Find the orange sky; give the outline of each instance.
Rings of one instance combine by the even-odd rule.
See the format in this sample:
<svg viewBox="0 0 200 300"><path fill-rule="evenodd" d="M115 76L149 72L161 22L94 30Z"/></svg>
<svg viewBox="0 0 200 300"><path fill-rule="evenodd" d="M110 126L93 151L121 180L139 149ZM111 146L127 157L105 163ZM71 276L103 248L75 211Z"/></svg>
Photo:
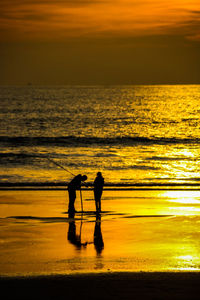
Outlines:
<svg viewBox="0 0 200 300"><path fill-rule="evenodd" d="M200 39L200 1L170 0L165 1L151 0L138 1L132 0L117 0L113 1L97 0L91 0L51 1L43 0L39 1L29 0L1 0L0 9L0 17L1 39L36 39L40 38L53 40L66 38L70 36L110 36L131 36L161 34L180 34L193 39Z"/></svg>
<svg viewBox="0 0 200 300"><path fill-rule="evenodd" d="M77 71L77 56L82 64L90 69L88 57L80 59L81 51L86 55L90 55L95 62L96 72L101 72L102 76L96 76L95 83L107 83L102 81L103 76L102 62L111 63L109 70L109 78L114 79L106 82L120 83L126 83L130 77L130 82L135 82L135 78L131 79L134 73L129 70L125 77L116 81L116 76L112 76L112 67L118 63L123 75L126 71L126 66L132 63L134 68L134 61L127 63L124 58L127 53L130 57L132 47L139 49L133 54L143 60L139 53L142 47L148 49L154 47L154 53L161 47L170 47L163 53L169 63L172 56L169 52L172 46L180 47L177 52L184 48L182 52L185 60L196 60L196 65L200 64L198 55L200 39L200 1L172 0L165 1L147 0L138 1L134 0L57 0L53 1L47 0L0 0L0 52L2 56L6 79L0 78L0 83L15 82L16 70L12 70L13 76L9 75L12 69L9 62L13 60L13 68L20 68L17 59L22 55L32 60L34 55L32 52L36 51L38 59L41 63L45 52L48 52L50 43L55 62L50 66L61 64L57 57L62 55L63 60L67 61L69 55L74 63ZM36 73L33 77L33 67L29 61L30 81L53 83L54 79L44 74L40 80L36 80ZM70 83L70 75L58 69L57 74L61 73L62 83ZM195 68L190 71L196 74L193 79L188 77L187 81L195 83L199 75ZM93 82L89 79L94 78L95 68L88 74L88 83ZM138 66L137 71L141 76L145 69ZM68 48L76 48L76 44L80 52L74 53ZM23 82L25 76L18 76L18 81ZM115 47L121 47L121 58ZM151 67L150 60L146 58L147 67ZM66 54L58 52L65 47ZM48 69L48 59L43 67ZM171 78L166 75L166 83ZM81 83L81 77L77 79L77 83ZM84 77L83 83L87 83L86 76ZM159 63L154 65L159 69ZM76 83L75 77L71 82ZM90 49L87 44L93 45ZM70 68L74 65L69 62ZM16 48L14 55L12 49ZM189 46L188 54L185 53ZM181 67L177 64L177 70ZM180 78L180 82L185 80Z"/></svg>

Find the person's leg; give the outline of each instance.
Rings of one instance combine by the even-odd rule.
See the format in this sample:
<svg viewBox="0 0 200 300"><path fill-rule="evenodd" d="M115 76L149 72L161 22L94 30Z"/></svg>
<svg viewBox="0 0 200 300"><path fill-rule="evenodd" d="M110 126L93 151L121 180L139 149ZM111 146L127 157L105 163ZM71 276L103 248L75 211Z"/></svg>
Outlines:
<svg viewBox="0 0 200 300"><path fill-rule="evenodd" d="M99 214L101 211L101 204L99 196L97 200L97 205L98 209L97 210Z"/></svg>
<svg viewBox="0 0 200 300"><path fill-rule="evenodd" d="M104 191L100 190L99 193L99 210L101 213L101 200L102 192Z"/></svg>
<svg viewBox="0 0 200 300"><path fill-rule="evenodd" d="M69 190L69 206L68 211L70 212L74 212L75 211L74 202L75 204L76 192L73 190Z"/></svg>
<svg viewBox="0 0 200 300"><path fill-rule="evenodd" d="M98 211L98 196L97 198L98 195L96 190L94 190L94 195L96 210L97 213Z"/></svg>
<svg viewBox="0 0 200 300"><path fill-rule="evenodd" d="M99 212L101 212L101 197L99 200Z"/></svg>
<svg viewBox="0 0 200 300"><path fill-rule="evenodd" d="M98 212L101 212L101 198L102 192L100 189L96 195L96 200L98 204L97 203L98 207Z"/></svg>
<svg viewBox="0 0 200 300"><path fill-rule="evenodd" d="M96 212L98 212L98 202L96 201L95 200Z"/></svg>

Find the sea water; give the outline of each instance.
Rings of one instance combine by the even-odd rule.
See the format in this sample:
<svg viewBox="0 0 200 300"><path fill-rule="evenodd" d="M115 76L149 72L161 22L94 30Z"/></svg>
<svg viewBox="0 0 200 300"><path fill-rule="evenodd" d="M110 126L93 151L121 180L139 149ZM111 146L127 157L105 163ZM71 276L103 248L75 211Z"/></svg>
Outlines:
<svg viewBox="0 0 200 300"><path fill-rule="evenodd" d="M199 225L200 221L199 162L200 128L199 122L200 108L200 85L178 85L176 86L82 86L38 87L32 86L0 87L0 119L1 123L0 156L1 181L0 206L0 275L70 274L74 272L145 271L200 271ZM97 171L102 171L106 185L102 198L102 206L103 212L100 219L96 217L93 192L90 186L82 192L84 214L80 214L81 206L80 192L77 192L75 207L79 212L72 218L67 214L68 198L66 187L68 181L76 174L87 174L89 183L93 182Z"/></svg>
<svg viewBox="0 0 200 300"><path fill-rule="evenodd" d="M0 140L0 155L1 185L19 184L24 185L65 185L75 175L80 173L88 175L88 182L92 183L97 172L101 171L108 185L166 185L173 185L196 186L199 182L199 163L200 127L199 123L200 109L200 85L168 85L163 86L54 86L48 87L32 86L0 87L0 101L1 105L0 116L1 127ZM65 171L52 161L60 164L70 172Z"/></svg>

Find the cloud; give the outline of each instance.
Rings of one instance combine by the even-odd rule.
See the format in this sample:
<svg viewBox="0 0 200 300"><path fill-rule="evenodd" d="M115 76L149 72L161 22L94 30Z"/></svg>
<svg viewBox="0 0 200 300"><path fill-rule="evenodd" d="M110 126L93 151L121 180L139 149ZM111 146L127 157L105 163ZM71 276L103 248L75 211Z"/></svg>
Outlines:
<svg viewBox="0 0 200 300"><path fill-rule="evenodd" d="M8 39L20 39L24 40L29 39L43 39L50 40L65 39L71 37L109 37L159 35L166 35L171 34L184 36L189 39L199 40L199 27L200 5L199 1L188 1L168 0L164 1L154 0L145 0L141 1L131 0L57 0L53 1L45 0L28 0L1 0L0 9L0 36L1 40Z"/></svg>
<svg viewBox="0 0 200 300"><path fill-rule="evenodd" d="M196 15L199 15L200 17L200 10L194 10L190 12L194 14Z"/></svg>

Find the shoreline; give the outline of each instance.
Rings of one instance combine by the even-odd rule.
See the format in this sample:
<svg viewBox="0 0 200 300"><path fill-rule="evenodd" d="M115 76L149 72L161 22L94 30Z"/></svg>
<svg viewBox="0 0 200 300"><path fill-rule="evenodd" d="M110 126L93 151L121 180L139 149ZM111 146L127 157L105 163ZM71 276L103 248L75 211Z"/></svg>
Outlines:
<svg viewBox="0 0 200 300"><path fill-rule="evenodd" d="M169 188L155 188L149 189L151 188L147 188L141 189L143 188L138 188L136 189L104 189L104 191L141 191L186 191L190 192L195 191L199 191L200 189L198 188L193 189L185 188L173 188L175 189ZM67 191L67 188L30 188L0 188L0 190L1 192L6 191ZM94 191L91 189L80 189L83 191Z"/></svg>
<svg viewBox="0 0 200 300"><path fill-rule="evenodd" d="M136 183L134 184L106 184L104 187L104 191L148 191L167 190L194 191L199 191L200 189L200 184L194 183L190 184L174 183ZM19 190L36 191L38 190L51 191L65 191L68 189L67 184L60 183L5 183L0 183L0 191ZM81 190L86 191L93 191L93 188L91 184L87 187L82 186Z"/></svg>
<svg viewBox="0 0 200 300"><path fill-rule="evenodd" d="M79 272L63 273L41 274L34 274L18 275L20 274L12 275L6 275L0 274L0 281L5 280L44 280L51 279L60 280L80 278L80 279L85 277L90 278L96 277L97 278L116 278L118 277L122 279L129 278L149 278L151 277L160 280L169 276L172 279L177 277L186 279L190 280L194 278L200 277L200 270L184 270L150 271L141 271L143 270L137 271L116 271L108 270L106 271L95 271Z"/></svg>
<svg viewBox="0 0 200 300"><path fill-rule="evenodd" d="M104 191L199 191L200 189L198 188L193 189L191 188L169 188L130 188L124 189L116 188L113 188L109 189L104 189ZM0 188L0 191L67 191L67 188L38 188L26 187L28 188L14 187L10 187L8 188ZM93 189L80 189L83 191L93 191Z"/></svg>
<svg viewBox="0 0 200 300"><path fill-rule="evenodd" d="M0 276L0 284L2 295L6 295L6 299L65 299L72 296L74 300L80 298L87 299L158 299L179 299L183 300L188 299L199 299L200 287L199 283L200 277L200 272L106 272L104 273L93 273L66 275L49 275L18 277L4 277Z"/></svg>

